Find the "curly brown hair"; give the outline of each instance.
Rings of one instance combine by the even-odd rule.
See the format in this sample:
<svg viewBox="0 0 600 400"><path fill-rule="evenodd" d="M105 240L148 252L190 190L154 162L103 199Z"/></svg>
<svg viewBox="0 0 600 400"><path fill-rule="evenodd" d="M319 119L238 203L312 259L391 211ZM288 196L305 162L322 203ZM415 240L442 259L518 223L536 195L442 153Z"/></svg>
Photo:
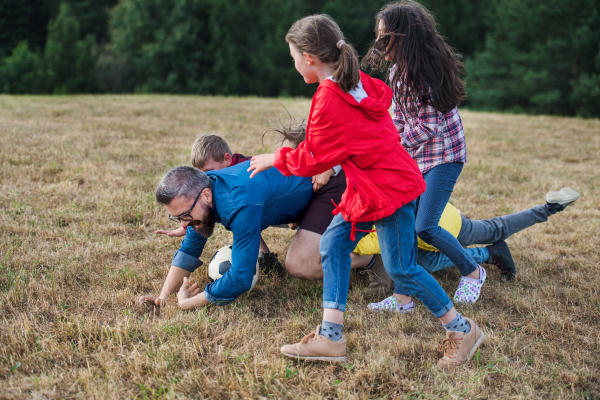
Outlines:
<svg viewBox="0 0 600 400"><path fill-rule="evenodd" d="M417 112L415 103L417 99L443 113L447 113L458 105L466 96L465 83L461 78L465 72L464 64L461 60L461 55L446 43L444 38L437 32L434 17L423 5L411 0L385 5L376 16L375 31L377 38L361 62L363 69L385 72L391 64L386 58L391 58L391 63L396 65L397 69L390 82L390 75L388 69L386 81L394 90L394 100L404 113L414 114Z"/></svg>

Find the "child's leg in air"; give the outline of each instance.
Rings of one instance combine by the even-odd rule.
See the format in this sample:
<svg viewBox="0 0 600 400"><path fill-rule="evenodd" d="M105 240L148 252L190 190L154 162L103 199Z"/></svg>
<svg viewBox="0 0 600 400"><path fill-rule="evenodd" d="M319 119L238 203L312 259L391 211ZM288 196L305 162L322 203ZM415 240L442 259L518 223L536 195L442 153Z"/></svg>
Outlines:
<svg viewBox="0 0 600 400"><path fill-rule="evenodd" d="M467 246L477 244L493 244L505 240L512 235L520 231L542 222L546 222L551 214L546 205L542 206L539 205L532 208L511 214L484 220L471 220L463 218L461 228L457 239L462 246Z"/></svg>
<svg viewBox="0 0 600 400"><path fill-rule="evenodd" d="M447 332L447 338L443 341L444 351L444 357L438 361L438 366L449 367L459 365L467 361L473 354L483 339L483 334L479 328L472 320L462 317L454 308L450 299L436 280L415 261L416 248L414 238L415 202L411 202L398 210L393 215L376 222L383 263L392 279L407 291L419 299L442 323Z"/></svg>
<svg viewBox="0 0 600 400"><path fill-rule="evenodd" d="M313 332L303 338L301 342L291 345L286 345L281 348L282 353L287 356L295 358L329 361L344 361L346 354L346 340L342 333L344 312L346 308L350 278L351 260L351 253L358 242L366 233L357 231L355 241L350 240L351 224L345 221L339 213L333 219L331 223L321 238L320 249L323 271L323 306L324 310L322 324ZM356 224L357 229L370 230L372 226L371 222Z"/></svg>

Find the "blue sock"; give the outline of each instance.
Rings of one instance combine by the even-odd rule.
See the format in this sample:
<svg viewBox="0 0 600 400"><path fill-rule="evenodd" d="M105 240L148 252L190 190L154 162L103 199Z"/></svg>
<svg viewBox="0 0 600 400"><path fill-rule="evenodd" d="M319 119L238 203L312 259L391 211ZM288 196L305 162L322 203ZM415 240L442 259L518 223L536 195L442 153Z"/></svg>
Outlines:
<svg viewBox="0 0 600 400"><path fill-rule="evenodd" d="M323 320L321 326L319 334L333 341L337 341L341 340L342 336L342 330L343 326L342 324L338 324Z"/></svg>
<svg viewBox="0 0 600 400"><path fill-rule="evenodd" d="M372 268L372 267L374 264L377 258L377 255L373 255L372 259L370 261L367 266L364 267L364 269L368 269Z"/></svg>
<svg viewBox="0 0 600 400"><path fill-rule="evenodd" d="M461 332L466 334L470 332L471 331L471 327L467 320L459 313L458 312L456 316L450 323L446 324L443 324L444 328L448 331L454 331Z"/></svg>

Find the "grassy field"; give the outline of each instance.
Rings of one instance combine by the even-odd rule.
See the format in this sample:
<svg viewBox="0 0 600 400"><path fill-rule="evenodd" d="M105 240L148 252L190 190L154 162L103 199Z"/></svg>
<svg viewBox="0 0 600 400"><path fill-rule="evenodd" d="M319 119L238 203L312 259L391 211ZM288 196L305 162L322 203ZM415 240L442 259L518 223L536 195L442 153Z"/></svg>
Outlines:
<svg viewBox="0 0 600 400"><path fill-rule="evenodd" d="M568 186L582 193L581 200L561 214L508 239L519 271L515 282L503 283L493 265L477 305L457 307L460 312L478 322L487 335L480 352L468 365L451 372L437 371L438 347L444 335L443 328L420 303L411 315L393 316L366 312L367 303L376 299L365 291L366 276L354 271L345 325L350 353L346 364L303 363L280 357L279 346L297 340L321 322L321 284L289 278L261 278L255 288L229 306L185 312L178 309L175 296L158 315L133 304L135 295L158 293L180 240L154 234L155 229L174 226L154 198L154 188L163 174L174 165L189 164L190 145L198 132L224 135L234 150L249 155L274 149L276 138L268 135L262 147L261 131L286 114L275 99L152 96L0 97L0 399L149 398L451 398L594 398L600 395L600 133L600 121L467 112L462 112L468 144L468 161L452 197L453 204L476 220L517 211L543 202L546 192ZM283 262L293 231L269 228L265 238ZM232 235L219 226L201 259L206 262L217 248L230 242ZM460 279L457 269L434 275L452 296ZM297 117L308 113L309 101L285 99L280 101ZM202 267L191 278L202 286L209 281Z"/></svg>

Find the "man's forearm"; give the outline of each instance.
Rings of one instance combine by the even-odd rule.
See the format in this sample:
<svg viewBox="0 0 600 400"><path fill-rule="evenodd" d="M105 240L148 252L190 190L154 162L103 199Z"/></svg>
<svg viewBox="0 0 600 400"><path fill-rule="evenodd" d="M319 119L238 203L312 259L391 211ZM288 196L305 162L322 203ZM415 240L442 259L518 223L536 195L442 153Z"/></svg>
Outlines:
<svg viewBox="0 0 600 400"><path fill-rule="evenodd" d="M178 291L183 282L183 278L191 276L191 272L175 266L171 266L168 274L162 289L160 296L165 301L170 294Z"/></svg>

